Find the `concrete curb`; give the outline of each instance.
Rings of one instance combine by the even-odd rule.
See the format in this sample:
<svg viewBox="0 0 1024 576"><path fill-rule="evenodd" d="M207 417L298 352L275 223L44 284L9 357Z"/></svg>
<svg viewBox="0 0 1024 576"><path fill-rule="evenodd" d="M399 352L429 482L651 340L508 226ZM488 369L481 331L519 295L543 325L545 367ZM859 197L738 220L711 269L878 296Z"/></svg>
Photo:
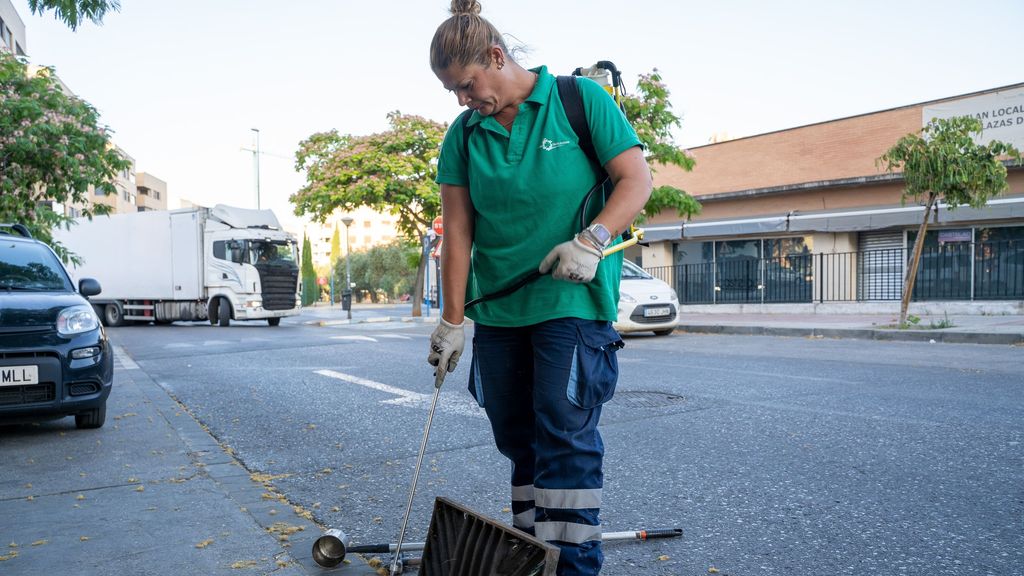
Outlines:
<svg viewBox="0 0 1024 576"><path fill-rule="evenodd" d="M905 330L821 328L809 327L778 327L753 325L678 325L677 331L693 333L798 337L842 338L890 341L929 342L1011 345L1024 345L1024 334L1010 333L964 332L945 332L938 330Z"/></svg>
<svg viewBox="0 0 1024 576"><path fill-rule="evenodd" d="M326 320L314 320L303 322L307 325L330 326L376 323L388 323L393 322L435 324L439 321L437 316L425 317L397 317L385 316L383 317L376 317L356 319Z"/></svg>

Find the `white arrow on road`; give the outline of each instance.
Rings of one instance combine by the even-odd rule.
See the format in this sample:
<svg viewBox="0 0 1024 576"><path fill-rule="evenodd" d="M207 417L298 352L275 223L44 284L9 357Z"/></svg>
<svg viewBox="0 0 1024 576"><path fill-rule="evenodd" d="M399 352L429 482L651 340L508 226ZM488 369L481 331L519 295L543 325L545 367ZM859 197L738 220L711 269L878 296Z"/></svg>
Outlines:
<svg viewBox="0 0 1024 576"><path fill-rule="evenodd" d="M348 382L398 396L399 397L381 402L387 404L420 408L425 410L429 408L432 396L427 394L415 392L355 376L325 369L313 371L320 375ZM438 408L445 412L467 416L481 418L485 417L483 410L475 402L463 401L443 397L438 400ZM433 377L428 380L432 384Z"/></svg>

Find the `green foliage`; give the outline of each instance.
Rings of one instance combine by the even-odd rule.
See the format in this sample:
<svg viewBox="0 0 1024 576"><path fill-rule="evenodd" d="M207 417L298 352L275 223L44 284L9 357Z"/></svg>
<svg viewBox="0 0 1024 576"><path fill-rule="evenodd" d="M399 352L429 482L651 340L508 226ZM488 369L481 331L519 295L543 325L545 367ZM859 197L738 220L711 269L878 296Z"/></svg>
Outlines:
<svg viewBox="0 0 1024 576"><path fill-rule="evenodd" d="M654 171L656 165L675 165L686 171L691 171L695 164L694 158L686 151L675 145L671 129L681 126L681 119L674 114L669 100L670 92L655 68L650 74L640 75L635 95L626 96L622 101L625 112L646 150L648 161ZM650 199L637 219L637 223L641 223L667 209L675 209L679 216L688 218L700 212L701 206L699 202L684 191L670 186L664 186L654 189Z"/></svg>
<svg viewBox="0 0 1024 576"><path fill-rule="evenodd" d="M318 300L319 296L319 287L317 283L317 277L313 266L311 244L307 235L304 234L302 249L301 265L300 270L302 282L302 306L309 306Z"/></svg>
<svg viewBox="0 0 1024 576"><path fill-rule="evenodd" d="M402 295L412 293L415 285L416 269L419 259L419 251L416 245L407 242L398 241L385 245L372 247L364 251L354 252L349 255L352 281L355 286L353 290L357 293L368 293L372 302L377 302L381 296L393 301ZM344 286L346 273L344 262L339 262L335 274L336 285Z"/></svg>
<svg viewBox="0 0 1024 576"><path fill-rule="evenodd" d="M51 230L58 226L69 227L73 220L42 203L83 204L82 215L88 217L109 212L108 206L88 204L90 187L116 194L112 181L116 175L130 165L111 145L106 128L98 124L98 113L87 103L63 92L47 68L30 75L24 62L0 50L0 222L19 222L25 224L37 238L49 243L65 261L78 261L62 245L53 242Z"/></svg>
<svg viewBox="0 0 1024 576"><path fill-rule="evenodd" d="M875 162L890 172L902 171L905 182L904 199L912 198L918 202L931 196L943 201L952 209L964 205L979 208L983 207L991 197L1005 190L1007 170L999 158L1010 157L1020 160L1020 152L1009 144L995 141L983 145L976 143L982 132L982 125L979 119L964 116L945 119L933 119L920 132L904 136Z"/></svg>
<svg viewBox="0 0 1024 576"><path fill-rule="evenodd" d="M335 225L331 241L330 261L330 265L332 269L336 267L337 263L341 256L341 245L339 229L337 223Z"/></svg>
<svg viewBox="0 0 1024 576"><path fill-rule="evenodd" d="M388 114L391 130L366 136L340 135L335 130L315 134L301 142L296 157L296 170L305 170L307 182L305 186L290 197L297 215L309 215L322 222L337 210L351 211L360 206L368 206L376 211L398 215L397 229L406 239L417 242L440 211L439 188L435 182L437 159L446 126L418 116L404 115L397 111Z"/></svg>
<svg viewBox="0 0 1024 576"><path fill-rule="evenodd" d="M40 15L47 10L53 10L57 19L65 23L73 31L87 19L98 25L102 24L102 20L108 11L120 11L120 5L119 0L28 0L29 7L33 14Z"/></svg>
<svg viewBox="0 0 1024 576"><path fill-rule="evenodd" d="M637 223L642 223L665 210L674 209L679 217L684 217L688 219L692 216L700 213L702 207L699 201L681 190L670 186L660 186L653 189L650 198L637 218Z"/></svg>

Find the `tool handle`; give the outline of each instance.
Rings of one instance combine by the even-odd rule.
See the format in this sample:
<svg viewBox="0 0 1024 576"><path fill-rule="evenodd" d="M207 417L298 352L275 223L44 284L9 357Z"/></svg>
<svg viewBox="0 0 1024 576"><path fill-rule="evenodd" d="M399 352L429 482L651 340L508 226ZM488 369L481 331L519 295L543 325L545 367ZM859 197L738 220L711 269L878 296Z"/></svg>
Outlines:
<svg viewBox="0 0 1024 576"><path fill-rule="evenodd" d="M646 540L681 537L683 533L682 528L674 528L672 529L665 529L645 530L641 531L641 539Z"/></svg>

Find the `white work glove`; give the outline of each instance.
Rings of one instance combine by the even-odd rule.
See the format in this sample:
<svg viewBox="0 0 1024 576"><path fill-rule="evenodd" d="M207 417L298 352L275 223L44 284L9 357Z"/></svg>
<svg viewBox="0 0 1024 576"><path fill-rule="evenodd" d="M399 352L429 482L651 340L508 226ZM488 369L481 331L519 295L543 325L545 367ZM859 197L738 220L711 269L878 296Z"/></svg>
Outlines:
<svg viewBox="0 0 1024 576"><path fill-rule="evenodd" d="M548 253L539 266L540 273L545 274L558 262L552 273L553 279L564 280L575 283L586 283L592 280L595 274L599 263L603 257L602 251L585 241L580 240L578 236L572 240L557 245Z"/></svg>
<svg viewBox="0 0 1024 576"><path fill-rule="evenodd" d="M428 363L436 367L435 374L435 387L440 389L446 373L454 371L464 349L465 344L464 323L456 325L448 322L441 318L437 327L430 337L430 352L427 359Z"/></svg>

